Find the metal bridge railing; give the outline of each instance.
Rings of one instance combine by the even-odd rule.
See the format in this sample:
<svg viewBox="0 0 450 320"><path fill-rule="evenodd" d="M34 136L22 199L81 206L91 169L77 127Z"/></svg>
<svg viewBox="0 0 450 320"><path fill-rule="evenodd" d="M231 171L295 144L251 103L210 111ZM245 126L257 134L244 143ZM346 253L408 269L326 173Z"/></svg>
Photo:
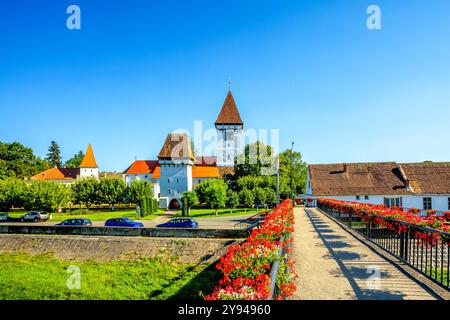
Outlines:
<svg viewBox="0 0 450 320"><path fill-rule="evenodd" d="M450 233L415 225L405 222L378 215L371 216L367 222L360 217L350 213L344 213L319 206L320 209L327 214L345 223L351 228L359 233L386 251L395 256L427 277L440 285L450 291L450 256L449 252L450 242ZM397 230L392 230L388 227L374 222L374 217L403 227L403 231L399 233Z"/></svg>

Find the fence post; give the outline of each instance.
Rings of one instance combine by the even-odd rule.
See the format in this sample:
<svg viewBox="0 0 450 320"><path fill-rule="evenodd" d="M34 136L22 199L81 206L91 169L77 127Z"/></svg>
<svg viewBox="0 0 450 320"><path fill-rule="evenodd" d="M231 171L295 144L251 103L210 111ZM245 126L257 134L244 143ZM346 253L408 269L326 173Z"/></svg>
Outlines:
<svg viewBox="0 0 450 320"><path fill-rule="evenodd" d="M352 225L352 212L350 209L349 216L349 220L348 224L351 229Z"/></svg>

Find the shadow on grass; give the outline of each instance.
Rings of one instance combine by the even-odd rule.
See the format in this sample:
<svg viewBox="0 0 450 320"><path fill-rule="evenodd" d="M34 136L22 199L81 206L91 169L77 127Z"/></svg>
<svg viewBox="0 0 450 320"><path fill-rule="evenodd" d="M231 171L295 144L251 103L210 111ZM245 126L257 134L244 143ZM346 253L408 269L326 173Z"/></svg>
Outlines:
<svg viewBox="0 0 450 320"><path fill-rule="evenodd" d="M217 263L213 263L199 273L193 278L185 285L175 294L167 300L195 300L204 299L199 295L200 291L205 296L211 293L222 277L222 273L214 268Z"/></svg>

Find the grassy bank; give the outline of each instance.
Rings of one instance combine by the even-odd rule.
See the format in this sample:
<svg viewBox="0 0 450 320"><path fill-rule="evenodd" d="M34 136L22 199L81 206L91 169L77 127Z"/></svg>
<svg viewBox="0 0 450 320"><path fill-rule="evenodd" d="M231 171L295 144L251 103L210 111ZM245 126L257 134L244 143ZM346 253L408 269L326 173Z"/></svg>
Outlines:
<svg viewBox="0 0 450 320"><path fill-rule="evenodd" d="M173 299L199 299L199 292L209 293L212 289L213 284L217 282L220 276L211 266L203 265L197 266L186 264L180 264L172 261L153 258L127 261L100 262L96 261L82 262L66 261L58 259L50 255L32 255L21 253L1 253L0 258L0 299L4 300L17 299L23 300L46 299L74 299L78 300L91 299L103 299L120 300L124 299L143 300L154 299L158 300ZM68 289L67 282L71 274L67 273L67 268L72 265L79 267L81 271L81 289Z"/></svg>
<svg viewBox="0 0 450 320"><path fill-rule="evenodd" d="M190 210L190 214L189 216L193 218L209 218L213 217L234 216L247 215L251 215L259 213L263 211L263 209L255 210L257 209L251 208L245 209L241 208L237 209L220 209L218 210L218 214L217 216L214 209L204 208L196 208ZM180 210L176 212L178 216L182 216L182 211Z"/></svg>

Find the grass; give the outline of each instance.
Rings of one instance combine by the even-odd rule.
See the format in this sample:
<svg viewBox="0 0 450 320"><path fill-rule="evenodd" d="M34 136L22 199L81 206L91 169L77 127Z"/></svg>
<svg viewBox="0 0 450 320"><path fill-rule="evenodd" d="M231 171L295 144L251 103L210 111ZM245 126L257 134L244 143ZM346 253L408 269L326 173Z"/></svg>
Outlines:
<svg viewBox="0 0 450 320"><path fill-rule="evenodd" d="M177 300L198 299L200 290L206 295L211 292L214 284L220 279L219 272L207 265L180 264L170 260L158 258L149 258L130 261L124 261L101 262L95 261L79 262L60 260L49 254L32 255L23 253L1 253L0 259L0 300L85 300L89 299L128 300L160 300L173 299ZM72 265L79 267L81 272L81 289L68 289L67 283L71 275L66 269Z"/></svg>
<svg viewBox="0 0 450 320"><path fill-rule="evenodd" d="M253 208L243 209L242 208L236 209L220 209L218 210L218 214L217 216L214 209L204 208L200 208L198 209L191 209L190 211L190 215L188 216L195 218L208 218L215 217L232 216L249 215L256 214L264 211L260 208L257 212L257 210ZM179 210L177 212L177 216L181 216L183 211Z"/></svg>
<svg viewBox="0 0 450 320"><path fill-rule="evenodd" d="M122 217L127 217L134 220L138 219L136 211L134 209L132 210L104 211L92 211L88 214L73 214L63 213L61 216L57 213L53 213L52 221L56 222L71 218L79 217L83 217L89 219L93 221L103 221L107 220L111 218ZM164 213L163 209L153 214L141 218L138 220L150 220L156 217L160 214ZM18 218L28 212L26 211L15 211L10 213L9 212L9 216L14 218Z"/></svg>

